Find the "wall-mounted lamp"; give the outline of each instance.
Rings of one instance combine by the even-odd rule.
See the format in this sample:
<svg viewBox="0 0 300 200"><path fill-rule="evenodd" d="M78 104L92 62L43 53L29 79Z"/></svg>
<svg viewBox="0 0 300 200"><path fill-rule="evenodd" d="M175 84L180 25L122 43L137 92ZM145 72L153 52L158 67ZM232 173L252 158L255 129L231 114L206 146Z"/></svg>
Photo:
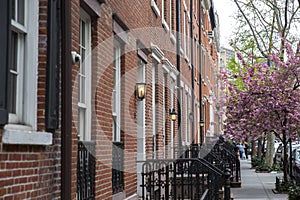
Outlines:
<svg viewBox="0 0 300 200"><path fill-rule="evenodd" d="M203 120L202 118L199 123L200 129L200 145L201 147L204 141L204 135L203 131L204 125L205 124Z"/></svg>
<svg viewBox="0 0 300 200"><path fill-rule="evenodd" d="M176 121L177 117L177 114L174 108L172 110L170 109L171 120L174 121Z"/></svg>
<svg viewBox="0 0 300 200"><path fill-rule="evenodd" d="M136 90L136 95L138 99L138 100L142 101L145 97L146 93L146 83L136 83L136 88L135 92Z"/></svg>
<svg viewBox="0 0 300 200"><path fill-rule="evenodd" d="M200 127L204 127L204 121L202 120L200 120L199 125Z"/></svg>

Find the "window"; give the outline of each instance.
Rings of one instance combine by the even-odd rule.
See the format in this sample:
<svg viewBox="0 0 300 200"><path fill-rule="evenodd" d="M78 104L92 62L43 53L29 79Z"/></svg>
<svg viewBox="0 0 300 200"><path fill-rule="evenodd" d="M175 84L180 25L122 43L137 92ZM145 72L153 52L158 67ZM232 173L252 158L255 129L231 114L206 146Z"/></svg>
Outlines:
<svg viewBox="0 0 300 200"><path fill-rule="evenodd" d="M120 87L121 75L121 48L120 43L116 40L115 39L114 48L114 79L113 98L113 141L118 142L121 140L120 137L120 121L121 93Z"/></svg>
<svg viewBox="0 0 300 200"><path fill-rule="evenodd" d="M18 144L41 145L48 145L52 144L52 134L45 132L36 132L37 128L37 92L38 56L38 44L39 40L38 33L38 16L39 6L38 1L29 1L13 0L11 3L11 11L12 15L9 34L11 38L9 46L9 57L10 59L8 69L8 86L7 90L8 104L8 123L4 127L2 142L5 144Z"/></svg>
<svg viewBox="0 0 300 200"><path fill-rule="evenodd" d="M169 31L168 18L168 7L167 0L162 0L162 24L165 30L168 31Z"/></svg>
<svg viewBox="0 0 300 200"><path fill-rule="evenodd" d="M10 42L11 50L11 64L9 67L9 87L8 92L9 104L8 108L9 114L9 124L24 124L32 128L36 129L36 104L31 102L36 102L37 97L36 93L37 89L36 74L37 74L38 44L38 3L34 1L29 1L13 0L12 3L11 37L11 44ZM30 94L32 95L25 95Z"/></svg>
<svg viewBox="0 0 300 200"><path fill-rule="evenodd" d="M187 35L186 31L187 33L186 26L186 10L184 11L183 20L183 35L182 33L183 37L183 45L184 55L186 55L187 49Z"/></svg>
<svg viewBox="0 0 300 200"><path fill-rule="evenodd" d="M190 59L190 47L191 49L190 44L191 46L190 38L191 40L190 35L190 27L189 29L190 23L190 17L188 12L186 9L185 13L187 22L186 20L185 25L185 34L184 32L186 40L185 43L186 41L186 48L185 55L187 60L189 61Z"/></svg>
<svg viewBox="0 0 300 200"><path fill-rule="evenodd" d="M155 159L156 157L157 142L156 133L156 98L157 89L156 86L156 71L158 63L155 59L156 58L153 58L152 73L152 126L153 133L152 146L152 158Z"/></svg>
<svg viewBox="0 0 300 200"><path fill-rule="evenodd" d="M170 29L172 32L172 34L174 34L173 32L175 29L175 2L174 0L170 0Z"/></svg>
<svg viewBox="0 0 300 200"><path fill-rule="evenodd" d="M24 50L25 44L25 37L27 33L26 27L24 23L25 17L24 13L25 11L25 1L12 1L12 19L11 23L12 27L11 36L11 65L9 71L10 86L9 91L9 97L10 101L9 108L9 114L10 112L9 121L11 123L22 123L23 102L23 86L22 82L24 78L24 60L25 48Z"/></svg>
<svg viewBox="0 0 300 200"><path fill-rule="evenodd" d="M184 103L185 99L184 90L184 84L182 80L181 82L180 93L180 97L178 97L178 101L180 102L180 116L182 116L182 122L184 121L184 124L183 122L182 125L182 137L183 135L182 140L182 145L184 145L184 144L183 141L184 143L186 128L185 130L186 122L184 120L186 120L183 117L185 115L186 115L184 108L185 110L185 103L184 105L185 101Z"/></svg>
<svg viewBox="0 0 300 200"><path fill-rule="evenodd" d="M189 141L190 135L190 129L189 112L190 108L188 107L190 107L189 103L190 99L189 101L189 95L187 89L185 95L186 93L186 120L185 118L186 126L186 133L185 137L186 139L186 143L184 144L188 145L190 140Z"/></svg>
<svg viewBox="0 0 300 200"><path fill-rule="evenodd" d="M194 12L193 10L194 14L194 18L197 19L198 7L198 0L193 1L194 5L193 4ZM192 16L191 15L191 17L192 17Z"/></svg>
<svg viewBox="0 0 300 200"><path fill-rule="evenodd" d="M175 89L176 91L175 86L176 86L175 79L171 78L171 84L170 89L171 87L170 100L170 109L175 109L175 105L174 101L175 95ZM171 158L174 158L174 138L175 134L174 133L175 129L175 125L174 121L171 121L171 129L170 133L171 139Z"/></svg>
<svg viewBox="0 0 300 200"><path fill-rule="evenodd" d="M91 93L90 95L91 87L91 21L89 15L81 9L80 16L80 54L81 58L79 71L78 76L79 83L78 116L78 133L80 140L84 140L87 141L91 140Z"/></svg>
<svg viewBox="0 0 300 200"><path fill-rule="evenodd" d="M157 0L151 0L151 7L153 11L156 15L156 16L160 16L160 11L157 5Z"/></svg>
<svg viewBox="0 0 300 200"><path fill-rule="evenodd" d="M167 158L167 152L168 138L169 140L167 129L168 120L168 116L167 116L169 112L167 112L168 98L168 96L167 91L168 93L167 86L167 80L168 72L164 72L163 77L162 88L163 102L162 106L163 106L162 112L163 110L163 128L162 126L163 132L164 141L163 148L163 158Z"/></svg>
<svg viewBox="0 0 300 200"><path fill-rule="evenodd" d="M174 43L176 42L175 33L175 0L170 0L170 24L169 22L170 30L170 37L172 42Z"/></svg>

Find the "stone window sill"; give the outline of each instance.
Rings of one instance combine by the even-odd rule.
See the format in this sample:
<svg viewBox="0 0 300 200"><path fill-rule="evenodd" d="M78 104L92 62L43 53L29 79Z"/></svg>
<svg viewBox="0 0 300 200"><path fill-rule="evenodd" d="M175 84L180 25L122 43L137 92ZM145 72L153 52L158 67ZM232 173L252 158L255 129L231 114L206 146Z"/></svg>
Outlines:
<svg viewBox="0 0 300 200"><path fill-rule="evenodd" d="M2 143L5 144L27 145L51 145L52 143L52 133L46 132L33 131L31 127L29 126L21 125L9 124L4 127L2 139Z"/></svg>

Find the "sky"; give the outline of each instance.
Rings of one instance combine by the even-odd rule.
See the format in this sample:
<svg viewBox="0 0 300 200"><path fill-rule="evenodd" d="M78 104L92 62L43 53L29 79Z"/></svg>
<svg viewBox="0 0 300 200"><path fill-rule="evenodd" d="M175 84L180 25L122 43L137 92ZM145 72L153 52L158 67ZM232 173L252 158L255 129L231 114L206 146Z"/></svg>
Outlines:
<svg viewBox="0 0 300 200"><path fill-rule="evenodd" d="M237 10L236 5L231 1L233 0L214 0L214 6L219 16L220 30L220 40L221 46L225 46L224 47L230 48L228 40L229 40L232 28L234 24L234 20L232 16L235 12Z"/></svg>

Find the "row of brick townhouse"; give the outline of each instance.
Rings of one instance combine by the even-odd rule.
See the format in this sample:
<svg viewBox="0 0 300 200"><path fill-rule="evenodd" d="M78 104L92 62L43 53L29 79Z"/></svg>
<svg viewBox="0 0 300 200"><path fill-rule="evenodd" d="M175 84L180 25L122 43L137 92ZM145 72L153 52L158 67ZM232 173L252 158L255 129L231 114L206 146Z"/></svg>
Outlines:
<svg viewBox="0 0 300 200"><path fill-rule="evenodd" d="M220 132L214 100L218 95L217 87L213 87L217 82L219 41L218 18L211 0L37 0L0 0L0 7L0 52L0 199L138 199L142 194L141 185L143 181L141 175L143 161L147 159L170 159L180 157L184 148L194 144L203 144L206 138L214 136ZM170 114L176 114L177 118L173 121Z"/></svg>

